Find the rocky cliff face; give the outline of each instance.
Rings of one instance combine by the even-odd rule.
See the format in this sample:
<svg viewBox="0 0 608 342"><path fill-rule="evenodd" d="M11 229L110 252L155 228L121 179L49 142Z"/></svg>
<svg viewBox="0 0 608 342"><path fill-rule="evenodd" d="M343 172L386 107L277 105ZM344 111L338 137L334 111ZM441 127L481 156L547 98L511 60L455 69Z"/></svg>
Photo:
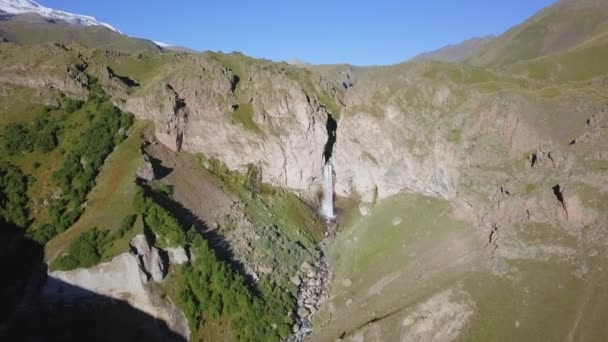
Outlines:
<svg viewBox="0 0 608 342"><path fill-rule="evenodd" d="M442 132L429 134L432 121L456 105L449 87L426 85L419 90L413 89L413 102L402 99L392 89L376 86L385 80L377 79L375 69L364 73L359 85L354 86L355 79L345 87L314 72L294 66L249 60L239 55L218 58L211 56L184 56L177 65L166 68L162 79L126 99L124 108L142 118L151 119L157 123L156 135L158 140L174 150L182 149L220 159L231 169L244 170L249 163L261 166L263 181L310 196L318 191L325 154L329 151L336 167L336 193L341 196L357 195L369 202L403 191L423 192L447 198L455 196L458 177L458 152ZM406 87L423 80L417 68L411 79L394 86ZM335 130L337 140L333 146L327 142ZM381 77L392 71L380 70ZM335 117L338 127L332 126ZM431 105L422 105L427 100Z"/></svg>
<svg viewBox="0 0 608 342"><path fill-rule="evenodd" d="M55 46L17 47L10 44L3 49L4 59L12 65L0 74L8 87L23 86L45 89L50 94L61 92L84 96L90 83L88 75L96 77L117 104L140 118L155 121L157 140L174 150L184 150L220 160L232 169L245 170L250 163L261 167L263 181L295 191L311 199L319 189L324 155L330 145L335 174L335 191L338 196L353 196L369 202L404 191L423 193L444 198L453 198L463 191L462 174L473 165L495 165L501 161L525 159L534 150L561 150L573 139L581 135L587 115L601 109L601 84L594 83L570 89L550 88L548 83L512 77L477 67L430 62L413 62L388 67L354 68L349 66L321 67L301 67L252 59L241 55L202 54L198 55L176 53L146 56L112 52L91 52L79 46ZM149 63L144 73L125 66ZM336 129L336 144L327 144ZM33 65L44 66L42 71L30 70ZM45 55L52 55L52 61L43 61Z"/></svg>
<svg viewBox="0 0 608 342"><path fill-rule="evenodd" d="M369 202L405 191L423 193L444 198L456 198L463 165L469 163L492 163L500 160L521 158L523 154L544 144L553 145L568 137L577 126L568 127L563 121L571 111L585 112L596 107L598 102L581 92L568 93L564 98L539 97L525 92L537 85L500 76L478 68L428 62L408 63L390 67L359 69L355 72L349 67L338 73L325 73L327 78L316 72L294 66L251 60L239 55L225 56L181 56L158 73L163 76L124 99L124 108L143 118L156 121L156 139L174 150L182 149L222 160L230 169L245 170L248 164L261 166L263 181L310 196L318 191L326 149L329 145L336 172L335 191L338 196L354 196ZM515 89L498 93L486 88L490 82L509 82ZM335 129L336 144L327 144ZM349 79L346 87L342 79Z"/></svg>
<svg viewBox="0 0 608 342"><path fill-rule="evenodd" d="M256 62L241 67L247 71L238 76L220 61L208 56L189 56L173 69L158 83L151 85L151 89L128 98L124 108L142 118L154 120L157 124L156 136L159 141L174 150L183 150L219 159L232 169L243 170L250 164L261 165L263 181L297 191L308 192L319 184L323 151L328 138L326 127L329 113L327 108L315 95L318 86L312 83L306 84L297 79L303 71L291 66ZM301 77L313 77L306 74Z"/></svg>

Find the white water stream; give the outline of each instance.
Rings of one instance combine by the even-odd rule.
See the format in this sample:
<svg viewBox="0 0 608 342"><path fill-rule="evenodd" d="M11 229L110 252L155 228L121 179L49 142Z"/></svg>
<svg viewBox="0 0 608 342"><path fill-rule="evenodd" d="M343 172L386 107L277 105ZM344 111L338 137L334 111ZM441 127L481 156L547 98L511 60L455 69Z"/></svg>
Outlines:
<svg viewBox="0 0 608 342"><path fill-rule="evenodd" d="M329 161L323 166L323 193L321 211L321 215L328 220L334 218L333 193L333 164Z"/></svg>

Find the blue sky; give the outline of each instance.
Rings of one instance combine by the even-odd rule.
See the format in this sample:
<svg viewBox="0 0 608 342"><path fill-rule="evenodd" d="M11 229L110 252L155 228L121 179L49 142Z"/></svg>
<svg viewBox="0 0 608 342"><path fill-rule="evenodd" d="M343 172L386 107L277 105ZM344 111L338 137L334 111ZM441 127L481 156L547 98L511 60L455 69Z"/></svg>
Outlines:
<svg viewBox="0 0 608 342"><path fill-rule="evenodd" d="M402 61L421 53L477 36L501 33L526 19L556 0L514 0L504 1L482 0L449 0L403 1L385 0L361 1L324 0L256 0L176 0L172 1L142 0L38 0L42 5L66 11L94 16L131 36L147 38L196 49L227 52L236 51L255 57L281 61L296 58L315 64L336 63L349 63L359 65L390 64Z"/></svg>

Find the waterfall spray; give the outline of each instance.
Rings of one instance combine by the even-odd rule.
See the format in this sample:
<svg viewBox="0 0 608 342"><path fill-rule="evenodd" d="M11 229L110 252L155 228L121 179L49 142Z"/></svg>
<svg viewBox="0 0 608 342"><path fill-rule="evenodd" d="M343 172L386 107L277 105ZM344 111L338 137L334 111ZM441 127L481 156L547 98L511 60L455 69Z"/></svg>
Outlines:
<svg viewBox="0 0 608 342"><path fill-rule="evenodd" d="M323 195L322 200L321 215L325 218L329 220L334 218L333 195L333 166L331 162L327 161L323 168Z"/></svg>

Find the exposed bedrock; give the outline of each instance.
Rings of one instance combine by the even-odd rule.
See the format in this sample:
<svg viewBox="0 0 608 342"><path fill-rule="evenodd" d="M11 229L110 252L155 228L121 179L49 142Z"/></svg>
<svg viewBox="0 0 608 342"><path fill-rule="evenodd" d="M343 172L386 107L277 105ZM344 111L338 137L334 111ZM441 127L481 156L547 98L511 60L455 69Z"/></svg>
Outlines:
<svg viewBox="0 0 608 342"><path fill-rule="evenodd" d="M585 119L574 125L564 124L571 113L595 113L598 109L595 102L586 101L586 95L574 93L560 99L559 110L552 110L554 104L523 94L504 94L492 96L448 82L439 84L425 79L425 72L434 66L422 63L403 66L402 77L389 86L382 70L358 74L357 84L344 90L316 74L292 70L286 71L283 66L267 63L240 66L248 70L237 76L228 68L212 58L190 57L193 63L185 62L140 92L130 95L121 106L139 117L156 121L156 139L174 150L185 150L221 160L231 169L245 171L249 163L262 167L262 181L313 197L321 188L322 164L330 155L335 171L335 194L339 196L356 196L366 202L404 192L415 192L448 199L458 196L463 170L472 165L495 165L506 160L519 160L535 150L551 150L553 159L558 156L560 147L585 134ZM544 121L549 114L556 118L548 126Z"/></svg>
<svg viewBox="0 0 608 342"><path fill-rule="evenodd" d="M51 299L57 298L62 300L78 302L87 299L93 293L112 298L125 301L134 307L154 317L165 321L170 329L187 339L190 334L186 318L170 300L161 297L149 284L153 282L161 282L165 278L170 264L178 264L189 262L189 255L183 247L170 248L164 251L152 245L144 235L136 235L130 243L131 252L118 255L108 262L103 263L87 269L81 268L70 271L59 271L49 272L49 276L43 291L46 298Z"/></svg>
<svg viewBox="0 0 608 342"><path fill-rule="evenodd" d="M277 75L261 70L246 83L248 96L235 96L232 92L234 80L231 72L208 60L205 70L193 70L185 75L168 77L163 85L157 85L147 94L126 100L125 108L142 118L154 120L156 124L156 136L159 141L173 150L183 150L221 159L230 169L245 170L248 164L261 165L263 181L300 192L308 192L313 188L320 189L324 147L328 139L326 125L329 113L322 105L295 81L284 75ZM252 116L245 126L233 118L234 111Z"/></svg>

